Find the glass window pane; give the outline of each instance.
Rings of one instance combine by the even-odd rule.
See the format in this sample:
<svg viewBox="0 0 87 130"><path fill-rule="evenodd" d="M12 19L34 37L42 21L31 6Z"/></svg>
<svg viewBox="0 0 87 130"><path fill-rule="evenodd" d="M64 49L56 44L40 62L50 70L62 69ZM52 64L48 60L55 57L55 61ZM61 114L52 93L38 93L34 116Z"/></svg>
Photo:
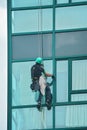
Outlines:
<svg viewBox="0 0 87 130"><path fill-rule="evenodd" d="M72 2L83 2L87 1L87 0L72 0Z"/></svg>
<svg viewBox="0 0 87 130"><path fill-rule="evenodd" d="M13 106L22 105L28 105L37 104L36 100L38 95L36 94L38 93L32 92L31 88L30 90L31 78L31 71L30 73L31 67L32 65L36 63L33 61L31 62L27 62L13 63L12 66L12 104ZM46 61L44 61L44 65L47 72L52 73L52 61L50 60ZM50 82L51 79L48 78L48 82ZM51 88L52 90L52 87Z"/></svg>
<svg viewBox="0 0 87 130"><path fill-rule="evenodd" d="M52 30L52 9L43 9L39 10L41 9L37 9L35 10L15 11L12 12L12 31L13 33L24 32L28 32L41 31L45 31Z"/></svg>
<svg viewBox="0 0 87 130"><path fill-rule="evenodd" d="M57 61L57 78L56 76L57 80L56 78L57 86L56 84L57 88L56 86L57 91L57 95L56 99L57 97L57 102L64 102L68 101L68 61Z"/></svg>
<svg viewBox="0 0 87 130"><path fill-rule="evenodd" d="M38 17L39 13L38 15L38 10L27 10L23 11L16 11L12 12L12 31L13 33L22 32L29 32L38 30Z"/></svg>
<svg viewBox="0 0 87 130"><path fill-rule="evenodd" d="M87 42L86 44L87 38L87 31L77 31L79 32L74 32L60 33L56 33L56 48L55 46L56 52L56 56L60 57L63 56L64 57L69 56L73 57L71 56L79 56L83 55L81 56L85 55L83 56L87 55Z"/></svg>
<svg viewBox="0 0 87 130"><path fill-rule="evenodd" d="M82 90L87 89L87 60L79 60L77 61L73 61L72 64L72 89L75 90Z"/></svg>
<svg viewBox="0 0 87 130"><path fill-rule="evenodd" d="M70 1L68 0L57 0L57 2L58 4L67 3Z"/></svg>
<svg viewBox="0 0 87 130"><path fill-rule="evenodd" d="M41 41L42 43L41 36L42 35L26 35L22 36L13 36L12 39L13 56L12 54L13 57L13 61L14 60L20 59L18 60L22 59L35 58L39 56L42 56L42 46Z"/></svg>
<svg viewBox="0 0 87 130"><path fill-rule="evenodd" d="M12 126L12 130L34 130L34 129L36 130L41 129L52 128L52 123L53 125L52 120L52 110L49 111L45 108L43 108L42 112L40 112L36 109L38 108L29 108L25 109L16 109L15 111L15 108L12 112L12 124L15 124L13 125Z"/></svg>
<svg viewBox="0 0 87 130"><path fill-rule="evenodd" d="M87 127L87 105L72 105L68 106L60 106L56 107L56 114L55 112L56 118L56 125L55 123L56 127L57 128L65 128L69 127L67 128L72 127Z"/></svg>
<svg viewBox="0 0 87 130"><path fill-rule="evenodd" d="M53 4L53 0L12 0L12 7L24 7L35 6L48 5L52 5Z"/></svg>
<svg viewBox="0 0 87 130"><path fill-rule="evenodd" d="M72 94L71 97L71 101L87 101L87 94Z"/></svg>
<svg viewBox="0 0 87 130"><path fill-rule="evenodd" d="M86 18L87 14L87 5L83 6L80 6L76 7L78 6L69 7L57 8L56 11L56 30L68 29L79 28L83 28L87 27L87 16Z"/></svg>
<svg viewBox="0 0 87 130"><path fill-rule="evenodd" d="M12 57L13 55L13 60L19 60L17 59L21 60L20 59L36 58L37 56L41 56L41 58L43 54L43 57L52 57L52 34L44 34L40 35L38 34L36 35L30 35L14 36L12 38L12 45L13 53Z"/></svg>
<svg viewBox="0 0 87 130"><path fill-rule="evenodd" d="M52 57L52 34L44 34L43 37L43 42L42 40L43 44L42 42L43 46L43 57Z"/></svg>
<svg viewBox="0 0 87 130"><path fill-rule="evenodd" d="M52 23L53 19L53 17L52 13L53 15L52 11L53 13L52 9L45 9L43 10L42 11L42 22L40 26L42 25L42 26L41 30L44 31L48 31L53 29L53 21Z"/></svg>

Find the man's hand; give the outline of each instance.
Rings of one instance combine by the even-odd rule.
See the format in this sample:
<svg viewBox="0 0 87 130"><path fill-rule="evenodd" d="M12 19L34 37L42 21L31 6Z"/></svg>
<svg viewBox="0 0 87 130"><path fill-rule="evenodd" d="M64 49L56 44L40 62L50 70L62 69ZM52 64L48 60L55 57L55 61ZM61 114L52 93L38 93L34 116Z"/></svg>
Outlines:
<svg viewBox="0 0 87 130"><path fill-rule="evenodd" d="M56 79L54 75L52 75L52 79Z"/></svg>

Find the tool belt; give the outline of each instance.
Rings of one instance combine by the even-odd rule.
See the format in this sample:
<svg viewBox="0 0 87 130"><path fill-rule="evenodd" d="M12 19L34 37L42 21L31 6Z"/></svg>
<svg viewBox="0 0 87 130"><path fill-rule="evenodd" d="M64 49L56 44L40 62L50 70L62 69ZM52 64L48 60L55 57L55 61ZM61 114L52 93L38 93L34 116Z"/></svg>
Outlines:
<svg viewBox="0 0 87 130"><path fill-rule="evenodd" d="M38 77L34 77L32 80L32 82L30 86L30 88L34 91L38 91L40 88L39 84L39 80Z"/></svg>

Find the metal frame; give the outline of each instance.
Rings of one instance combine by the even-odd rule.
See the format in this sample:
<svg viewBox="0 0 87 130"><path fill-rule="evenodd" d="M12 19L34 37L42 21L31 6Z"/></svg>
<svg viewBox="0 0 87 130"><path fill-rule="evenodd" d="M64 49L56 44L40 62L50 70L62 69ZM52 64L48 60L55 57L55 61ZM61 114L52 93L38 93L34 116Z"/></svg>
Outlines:
<svg viewBox="0 0 87 130"><path fill-rule="evenodd" d="M8 98L8 103L7 107L8 105L7 112L7 130L11 130L12 128L12 108L11 110L12 104L12 86L11 88L12 84L12 51L11 36L12 32L10 31L12 30L11 27L11 21L12 23L11 18L11 0L7 0L7 13L8 23L7 21L8 25L8 96L7 94Z"/></svg>
<svg viewBox="0 0 87 130"><path fill-rule="evenodd" d="M87 31L87 28L72 29L62 30L55 30L55 11L56 7L60 8L64 7L77 6L83 5L87 5L87 2L72 2L72 0L68 0L68 3L62 4L57 4L57 0L53 0L53 5L41 6L41 9L49 8L53 8L53 30L51 31L33 32L16 33L12 33L12 11L28 10L39 9L40 9L40 6L25 7L21 7L13 8L11 7L12 3L12 0L7 0L8 16L8 121L7 128L8 130L12 130L12 110L14 109L33 108L37 106L35 105L28 105L16 106L12 106L12 63L22 62L26 62L36 60L33 58L29 59L17 60L12 60L12 36L19 36L33 34L47 34L52 33L52 58L45 58L43 59L48 60L52 59L53 61L53 72L55 75L56 77L56 62L59 60L68 60L68 87L69 85L68 92L68 97L69 101L67 102L59 102L61 103L56 102L56 84L54 81L53 88L53 105L52 103L53 111L53 128L51 129L44 129L47 130L87 130L87 127L68 128L55 128L55 107L57 106L74 105L80 105L87 104L87 101L75 101L71 102L71 94L87 93L87 90L72 90L72 61L76 60L80 60L87 59L87 56L81 55L82 56L66 57L56 57L55 54L55 47L54 49L55 43L55 34L57 33L68 32L83 31ZM45 106L44 104L43 107Z"/></svg>

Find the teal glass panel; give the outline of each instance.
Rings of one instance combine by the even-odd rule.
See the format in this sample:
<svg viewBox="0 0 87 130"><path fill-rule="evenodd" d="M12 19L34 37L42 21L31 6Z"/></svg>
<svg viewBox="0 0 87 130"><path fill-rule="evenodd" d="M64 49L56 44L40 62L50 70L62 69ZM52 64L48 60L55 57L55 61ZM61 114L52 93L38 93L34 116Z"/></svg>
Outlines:
<svg viewBox="0 0 87 130"><path fill-rule="evenodd" d="M41 58L43 54L43 57L48 57L52 57L52 34L38 34L36 35L28 35L16 36L12 36L12 46L13 52L12 56L13 60L17 60L20 59L18 60L22 59L35 58L39 56L41 56Z"/></svg>
<svg viewBox="0 0 87 130"><path fill-rule="evenodd" d="M37 9L35 10L30 10L14 11L12 13L12 31L13 33L26 32L42 31L45 31L52 30L52 9Z"/></svg>
<svg viewBox="0 0 87 130"><path fill-rule="evenodd" d="M72 90L82 90L87 89L87 60L79 60L77 61L73 61L72 64Z"/></svg>
<svg viewBox="0 0 87 130"><path fill-rule="evenodd" d="M86 44L87 38L87 31L79 31L75 32L70 32L60 33L56 33L56 47L55 45L56 55L58 57L66 57L81 56L86 56L87 54L87 42Z"/></svg>
<svg viewBox="0 0 87 130"><path fill-rule="evenodd" d="M36 6L48 5L52 5L53 4L53 0L12 0L12 7L23 7Z"/></svg>
<svg viewBox="0 0 87 130"><path fill-rule="evenodd" d="M43 129L50 128L48 129L52 128L53 124L52 126L53 122L52 124L52 109L49 111L44 107L42 111L43 112L40 112L36 109L38 108L34 108L20 109L16 109L12 110L12 130L34 130Z"/></svg>
<svg viewBox="0 0 87 130"><path fill-rule="evenodd" d="M31 66L35 64L35 62L33 61L29 61L31 62L27 62L13 63L12 66L12 104L13 106L22 105L30 105L37 104L36 100L38 97L38 93L32 92L31 88L30 90L31 78ZM52 73L52 61L50 60L46 60L48 61L44 61L44 66L46 71L50 73ZM50 83L51 79L49 77L47 81L49 81ZM52 91L52 86L51 89Z"/></svg>
<svg viewBox="0 0 87 130"><path fill-rule="evenodd" d="M87 0L72 0L72 2L87 2Z"/></svg>
<svg viewBox="0 0 87 130"><path fill-rule="evenodd" d="M79 28L86 28L87 26L87 16L86 18L87 14L87 5L83 5L85 6L76 6L70 7L56 8L56 21L54 22L56 22L55 26L56 30L70 29Z"/></svg>
<svg viewBox="0 0 87 130"><path fill-rule="evenodd" d="M68 2L70 1L68 0L57 0L57 4L69 3Z"/></svg>
<svg viewBox="0 0 87 130"><path fill-rule="evenodd" d="M72 94L71 97L71 101L87 101L87 94Z"/></svg>
<svg viewBox="0 0 87 130"><path fill-rule="evenodd" d="M55 120L56 120L55 124L56 128L65 128L74 127L72 128L76 127L74 128L79 127L87 127L87 105L72 105L68 106L60 106L56 107L56 110L55 117L56 115Z"/></svg>
<svg viewBox="0 0 87 130"><path fill-rule="evenodd" d="M57 75L56 80L56 84L57 94L56 98L57 102L67 102L68 100L68 61L57 61L57 66L56 77Z"/></svg>

